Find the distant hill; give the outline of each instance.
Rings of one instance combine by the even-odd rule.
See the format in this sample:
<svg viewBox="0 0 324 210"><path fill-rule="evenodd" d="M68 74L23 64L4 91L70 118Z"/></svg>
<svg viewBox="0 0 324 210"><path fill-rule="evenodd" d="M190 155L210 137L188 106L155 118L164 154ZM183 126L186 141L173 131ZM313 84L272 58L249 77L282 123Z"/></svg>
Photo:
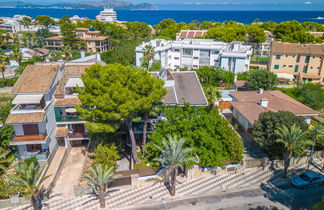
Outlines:
<svg viewBox="0 0 324 210"><path fill-rule="evenodd" d="M45 4L37 4L27 3L20 1L0 2L0 8L52 8L73 9L103 9L103 7L111 7L115 9L116 10L155 10L159 9L155 6L151 4L147 3L135 4L131 4L133 3L125 1L109 0L103 0L100 2L96 2L82 1L78 3L67 3Z"/></svg>

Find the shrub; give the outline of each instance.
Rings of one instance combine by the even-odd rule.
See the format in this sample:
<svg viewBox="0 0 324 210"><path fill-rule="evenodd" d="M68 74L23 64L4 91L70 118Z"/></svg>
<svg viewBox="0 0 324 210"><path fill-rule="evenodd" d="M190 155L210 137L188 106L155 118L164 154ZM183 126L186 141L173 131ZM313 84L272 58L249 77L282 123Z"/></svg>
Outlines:
<svg viewBox="0 0 324 210"><path fill-rule="evenodd" d="M117 160L121 157L120 156L118 153L117 147L113 144L107 144L105 145L101 143L101 144L98 145L93 154L94 158L93 166L100 164L107 165L108 167L112 167L116 168L117 164Z"/></svg>
<svg viewBox="0 0 324 210"><path fill-rule="evenodd" d="M5 87L12 87L14 85L18 78L1 78L0 81L0 88Z"/></svg>
<svg viewBox="0 0 324 210"><path fill-rule="evenodd" d="M258 120L254 124L254 129L253 133L254 139L268 156L272 158L281 158L284 151L283 145L281 143L277 143L278 136L275 132L278 128L284 125L289 127L295 124L303 130L306 130L308 127L308 125L302 117L295 116L293 113L285 111L280 111L278 112L267 112L261 113Z"/></svg>
<svg viewBox="0 0 324 210"><path fill-rule="evenodd" d="M243 144L241 140L231 127L229 121L220 116L217 109L207 112L205 108L201 107L191 107L189 103L182 107L178 106L172 107L164 107L163 111L164 115L168 120L163 120L156 123L155 132L150 135L150 141L147 145L147 159L152 161L160 155L159 150L154 145L162 146L162 139L171 136L175 136L186 139L184 147L188 147L193 148L193 154L199 156L199 165L202 167L218 166L230 163L238 163L242 160Z"/></svg>

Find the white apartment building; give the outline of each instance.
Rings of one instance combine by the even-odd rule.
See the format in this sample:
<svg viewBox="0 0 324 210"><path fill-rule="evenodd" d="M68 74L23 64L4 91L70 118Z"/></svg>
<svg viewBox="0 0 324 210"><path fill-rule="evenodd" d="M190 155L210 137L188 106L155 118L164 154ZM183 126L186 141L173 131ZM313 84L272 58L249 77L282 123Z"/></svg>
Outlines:
<svg viewBox="0 0 324 210"><path fill-rule="evenodd" d="M249 70L250 60L252 53L252 47L248 45L242 45L242 43L238 42L227 43L208 39L187 39L175 41L169 41L162 39L155 39L142 44L136 47L136 66L141 68L145 50L145 46L149 45L153 46L155 53L154 60L161 60L161 67L164 68L173 70L186 67L189 69L197 69L204 66L219 66L228 71L231 71L235 73L245 72Z"/></svg>
<svg viewBox="0 0 324 210"><path fill-rule="evenodd" d="M35 156L39 162L44 164L50 162L60 146L65 147L81 144L88 143L87 131L84 125L85 121L80 118L74 106L80 104L75 90L77 86L82 87L83 84L80 78L81 74L85 72L85 68L91 65L99 63L104 64L98 55L93 55L64 63L60 62L46 63L38 63L34 65L28 65L13 87L11 94L17 95L12 102L14 105L5 123L14 127L15 134L9 145L16 146L19 154L15 160L22 160Z"/></svg>
<svg viewBox="0 0 324 210"><path fill-rule="evenodd" d="M105 8L104 10L100 12L100 14L96 16L96 19L102 22L113 22L117 21L117 15L116 11L115 11L111 8Z"/></svg>
<svg viewBox="0 0 324 210"><path fill-rule="evenodd" d="M19 16L19 18L15 17L14 18L6 17L1 17L2 21L0 21L0 30L5 30L9 33L27 32L32 33L36 33L38 30L43 29L46 27L43 25L31 25L28 27L24 26L21 22L22 17ZM52 25L47 27L51 33L58 34L60 34L60 27L55 25Z"/></svg>

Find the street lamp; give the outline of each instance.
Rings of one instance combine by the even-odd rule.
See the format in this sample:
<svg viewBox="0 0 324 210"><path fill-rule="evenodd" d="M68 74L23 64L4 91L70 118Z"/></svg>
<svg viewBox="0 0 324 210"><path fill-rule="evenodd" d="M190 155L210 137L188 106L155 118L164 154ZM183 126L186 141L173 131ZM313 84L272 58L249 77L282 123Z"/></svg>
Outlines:
<svg viewBox="0 0 324 210"><path fill-rule="evenodd" d="M307 170L309 170L310 165L313 160L313 156L315 144L317 139L317 135L320 134L324 134L324 132L320 131L319 128L315 127L314 132L315 136L314 134L314 141L312 147L311 153L310 154L310 158L308 163Z"/></svg>

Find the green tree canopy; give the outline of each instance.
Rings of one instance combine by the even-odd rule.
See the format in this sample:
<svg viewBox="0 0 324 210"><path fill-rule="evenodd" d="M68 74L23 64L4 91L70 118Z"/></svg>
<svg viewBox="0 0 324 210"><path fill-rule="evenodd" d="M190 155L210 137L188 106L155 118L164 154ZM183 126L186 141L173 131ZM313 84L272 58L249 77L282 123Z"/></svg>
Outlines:
<svg viewBox="0 0 324 210"><path fill-rule="evenodd" d="M171 107L166 107L162 110L167 120L163 120L156 123L155 132L149 136L150 141L147 145L147 149L148 153L147 158L151 160L155 158L159 157L159 150L154 145L162 146L162 139L167 137L176 135L179 138L185 138L184 147L188 147L193 148L193 155L197 155L199 158L199 165L202 167L217 166L229 163L237 163L242 160L243 144L241 140L230 126L229 122L220 116L217 110L208 112L202 107L191 107L190 104L185 104L184 107L177 106Z"/></svg>
<svg viewBox="0 0 324 210"><path fill-rule="evenodd" d="M94 159L93 165L95 166L99 164L111 166L110 167L116 168L117 164L117 161L120 157L119 153L118 155L118 150L116 146L113 144L102 144L102 143L98 145L97 146L93 153Z"/></svg>
<svg viewBox="0 0 324 210"><path fill-rule="evenodd" d="M316 110L319 110L324 109L324 90L322 84L306 83L304 84L298 84L297 87L291 88L285 88L281 89L281 91L295 99L308 106Z"/></svg>
<svg viewBox="0 0 324 210"><path fill-rule="evenodd" d="M273 90L277 88L275 87L279 84L277 76L273 73L267 70L261 70L257 69L249 72L246 78L250 89L253 90L257 90L260 88L262 88L266 90Z"/></svg>
<svg viewBox="0 0 324 210"><path fill-rule="evenodd" d="M119 64L109 64L105 66L99 65L93 65L86 69L86 73L81 76L85 86L83 89L78 88L79 93L79 98L84 106L77 107L78 112L81 114L82 118L88 121L86 125L91 132L105 132L109 133L114 132L119 129L122 124L126 123L129 129L130 137L132 142L133 154L136 161L136 148L135 139L131 125L131 121L139 113L150 108L156 103L162 100L162 98L166 93L166 89L163 88L163 81L154 77L150 76L149 72L145 70Z"/></svg>
<svg viewBox="0 0 324 210"><path fill-rule="evenodd" d="M220 67L216 66L209 67L205 66L207 67L202 67L196 70L197 74L202 85L202 86L207 87L214 86L212 87L218 86L222 83L231 84L234 82L234 73L229 71L226 71Z"/></svg>
<svg viewBox="0 0 324 210"><path fill-rule="evenodd" d="M205 36L205 38L213 39L227 42L238 41L245 41L247 38L246 33L247 35L247 31L244 25L237 23L233 22L229 22L224 24L223 25L210 28Z"/></svg>
<svg viewBox="0 0 324 210"><path fill-rule="evenodd" d="M265 32L264 34L264 29L259 26L259 25L254 24L252 25L245 26L247 27L248 38L250 42L261 43L265 42L266 41Z"/></svg>
<svg viewBox="0 0 324 210"><path fill-rule="evenodd" d="M254 127L253 134L254 139L268 156L272 158L281 158L285 151L282 143L276 142L279 137L275 131L279 129L279 128L283 126L290 127L295 124L298 127L304 131L308 129L308 125L302 117L295 116L293 113L285 111L281 111L277 112L267 112L261 113L258 120L254 123Z"/></svg>
<svg viewBox="0 0 324 210"><path fill-rule="evenodd" d="M38 17L37 15L35 19L38 24L46 26L46 27L50 25L55 24L55 22L51 17L43 15L39 15Z"/></svg>

